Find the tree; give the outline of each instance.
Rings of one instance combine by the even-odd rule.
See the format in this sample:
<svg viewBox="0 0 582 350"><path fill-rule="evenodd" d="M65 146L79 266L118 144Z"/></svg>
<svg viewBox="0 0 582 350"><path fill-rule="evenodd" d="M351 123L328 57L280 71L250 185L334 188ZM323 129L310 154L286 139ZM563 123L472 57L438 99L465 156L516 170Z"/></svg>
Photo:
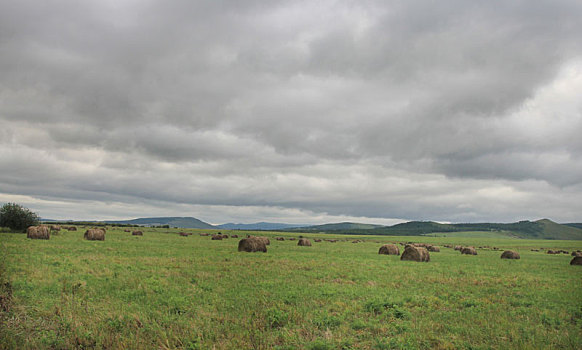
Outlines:
<svg viewBox="0 0 582 350"><path fill-rule="evenodd" d="M5 203L0 209L0 227L7 227L15 231L19 231L23 232L30 226L38 225L40 221L38 215L29 210L29 209L15 203Z"/></svg>

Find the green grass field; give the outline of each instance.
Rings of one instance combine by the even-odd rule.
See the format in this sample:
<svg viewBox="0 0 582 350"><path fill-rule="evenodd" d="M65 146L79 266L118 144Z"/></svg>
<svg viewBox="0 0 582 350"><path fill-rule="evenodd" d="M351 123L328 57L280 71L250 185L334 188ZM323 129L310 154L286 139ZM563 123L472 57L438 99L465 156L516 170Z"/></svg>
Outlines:
<svg viewBox="0 0 582 350"><path fill-rule="evenodd" d="M297 247L297 241L272 241L267 253L237 253L238 239L215 241L199 236L179 237L176 230L146 228L143 237L135 237L121 229L109 230L104 242L84 241L82 231L61 233L47 241L26 239L24 234L0 233L1 254L0 277L4 290L12 289L12 297L7 311L0 311L0 349L436 349L582 349L582 267L569 265L572 256L530 252L532 248L582 249L582 241L551 241L473 237L358 237L366 242L355 244L350 241L313 243L313 247ZM441 247L441 253L431 253L430 263L404 262L397 256L377 255L381 243L407 241L484 246L517 249L522 260L500 260L500 251L478 248L478 256L463 256L451 249ZM261 233L267 236L297 237L298 233Z"/></svg>

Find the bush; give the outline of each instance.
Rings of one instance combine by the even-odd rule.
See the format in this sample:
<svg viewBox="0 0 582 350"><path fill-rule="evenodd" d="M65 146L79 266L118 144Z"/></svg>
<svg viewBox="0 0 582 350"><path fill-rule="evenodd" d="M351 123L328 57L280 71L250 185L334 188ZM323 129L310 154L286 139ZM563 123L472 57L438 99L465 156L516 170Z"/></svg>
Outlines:
<svg viewBox="0 0 582 350"><path fill-rule="evenodd" d="M23 232L30 226L38 225L40 221L38 215L30 211L29 209L17 204L13 203L5 203L0 209L0 227L9 227L11 230Z"/></svg>

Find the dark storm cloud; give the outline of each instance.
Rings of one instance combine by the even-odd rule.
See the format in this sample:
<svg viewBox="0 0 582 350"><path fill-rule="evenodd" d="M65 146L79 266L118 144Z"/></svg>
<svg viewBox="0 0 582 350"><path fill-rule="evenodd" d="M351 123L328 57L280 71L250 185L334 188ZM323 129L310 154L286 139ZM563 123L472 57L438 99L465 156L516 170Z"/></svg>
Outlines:
<svg viewBox="0 0 582 350"><path fill-rule="evenodd" d="M29 196L41 200L80 200L95 210L101 201L118 203L119 216L137 212L128 208L134 205L152 214L158 204L183 212L190 207L224 221L213 207L231 206L250 219L279 212L284 220L328 215L363 217L452 220L510 220L554 215L556 220L577 220L581 202L582 110L576 91L582 90L581 4L577 1L475 1L399 1L237 2L147 1L59 1L46 4L33 1L8 1L0 3L0 147L0 194ZM538 203L542 200L555 205L552 209Z"/></svg>

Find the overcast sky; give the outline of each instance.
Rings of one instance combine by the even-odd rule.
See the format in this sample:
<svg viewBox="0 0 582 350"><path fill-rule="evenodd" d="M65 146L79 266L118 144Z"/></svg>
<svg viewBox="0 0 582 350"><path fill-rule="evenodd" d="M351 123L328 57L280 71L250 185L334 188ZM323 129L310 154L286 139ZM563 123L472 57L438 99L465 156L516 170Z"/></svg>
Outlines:
<svg viewBox="0 0 582 350"><path fill-rule="evenodd" d="M428 220L462 222L534 220L546 217L559 222L582 222L582 1L463 1L185 1L66 1L0 0L0 202L17 202L50 219L116 219L155 216L193 216L211 223L270 221L296 223L355 221L391 224L405 220Z"/></svg>

